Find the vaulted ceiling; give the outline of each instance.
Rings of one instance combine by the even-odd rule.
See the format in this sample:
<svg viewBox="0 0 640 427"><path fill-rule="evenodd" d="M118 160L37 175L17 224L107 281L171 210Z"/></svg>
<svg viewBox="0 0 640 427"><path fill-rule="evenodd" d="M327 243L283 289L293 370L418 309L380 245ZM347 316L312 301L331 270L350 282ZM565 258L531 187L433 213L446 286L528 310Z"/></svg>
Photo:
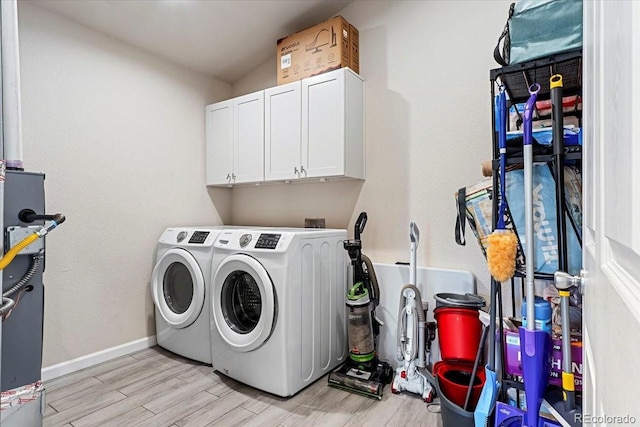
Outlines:
<svg viewBox="0 0 640 427"><path fill-rule="evenodd" d="M29 0L30 3L129 44L153 53L173 62L231 83L236 81L260 64L275 56L276 43L278 39L334 16L354 0L83 0Z"/></svg>

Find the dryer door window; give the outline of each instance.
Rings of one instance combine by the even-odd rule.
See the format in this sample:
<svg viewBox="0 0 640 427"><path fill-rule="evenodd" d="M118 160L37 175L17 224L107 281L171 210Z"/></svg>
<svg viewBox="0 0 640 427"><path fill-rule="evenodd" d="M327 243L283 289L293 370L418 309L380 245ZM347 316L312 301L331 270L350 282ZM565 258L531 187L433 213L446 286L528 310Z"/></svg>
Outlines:
<svg viewBox="0 0 640 427"><path fill-rule="evenodd" d="M235 332L242 334L250 333L257 325L260 319L262 308L262 299L259 287L252 275L242 270L236 270L227 276L221 290L221 305L224 318L228 326Z"/></svg>
<svg viewBox="0 0 640 427"><path fill-rule="evenodd" d="M156 264L152 273L151 288L153 301L161 317L169 324L177 328L183 328L189 326L197 319L201 312L204 304L205 290L205 284L202 272L196 260L187 250L175 248L167 251Z"/></svg>
<svg viewBox="0 0 640 427"><path fill-rule="evenodd" d="M264 267L255 259L247 255L235 254L224 258L217 269L213 279L212 310L216 327L223 340L236 351L246 352L251 351L261 346L269 339L275 323L275 315L277 311L275 294L273 290L273 284Z"/></svg>
<svg viewBox="0 0 640 427"><path fill-rule="evenodd" d="M187 311L193 300L194 287L193 280L188 268L182 262L174 262L169 265L165 272L163 280L163 292L165 302L170 310L177 314L181 314Z"/></svg>

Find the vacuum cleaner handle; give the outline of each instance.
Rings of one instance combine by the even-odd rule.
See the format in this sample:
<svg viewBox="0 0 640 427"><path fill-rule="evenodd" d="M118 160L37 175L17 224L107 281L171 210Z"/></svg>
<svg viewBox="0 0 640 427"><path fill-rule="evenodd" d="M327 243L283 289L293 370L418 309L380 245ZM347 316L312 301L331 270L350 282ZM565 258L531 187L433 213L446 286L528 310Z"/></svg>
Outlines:
<svg viewBox="0 0 640 427"><path fill-rule="evenodd" d="M419 230L415 222L410 222L410 241L417 244L419 241Z"/></svg>
<svg viewBox="0 0 640 427"><path fill-rule="evenodd" d="M367 221L367 213L365 212L361 212L356 222L355 227L354 234L355 232L355 240L360 240L360 236L363 231Z"/></svg>
<svg viewBox="0 0 640 427"><path fill-rule="evenodd" d="M409 235L410 239L410 274L409 283L413 285L417 286L416 272L417 270L417 247L419 240L419 230L415 222L411 221L410 224L410 231Z"/></svg>

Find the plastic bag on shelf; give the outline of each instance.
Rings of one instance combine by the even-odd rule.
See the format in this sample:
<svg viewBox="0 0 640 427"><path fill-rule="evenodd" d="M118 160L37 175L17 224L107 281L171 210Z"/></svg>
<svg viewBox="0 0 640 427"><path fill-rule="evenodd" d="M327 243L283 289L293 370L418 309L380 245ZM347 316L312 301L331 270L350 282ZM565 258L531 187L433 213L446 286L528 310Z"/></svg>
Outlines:
<svg viewBox="0 0 640 427"><path fill-rule="evenodd" d="M534 241L535 252L534 269L535 273L554 274L558 269L558 257L559 259L555 190L555 181L547 164L535 164L533 170L533 211L535 242ZM524 230L525 224L524 193L524 170L514 170L506 173L506 194L507 200L516 230ZM568 272L573 275L578 274L582 266L582 252L580 242L572 224L572 220L568 217L566 231ZM526 237L523 232L518 234L522 245L526 247ZM581 212L579 216L581 224Z"/></svg>
<svg viewBox="0 0 640 427"><path fill-rule="evenodd" d="M547 164L536 164L534 168L534 220L536 239L535 273L552 275L558 268L557 226L556 222L555 181ZM456 242L461 245L465 245L464 232L464 223L468 222L485 258L486 256L487 238L493 232L492 213L492 178L488 178L468 187L462 188L455 193L458 207L458 217L456 223ZM570 274L578 274L582 264L581 234L582 222L582 207L581 202L582 194L581 177L577 168L565 166L565 198L568 209L568 218L566 225L568 252L568 269ZM514 229L518 237L518 245L516 257L516 271L524 277L526 256L523 249L525 244L524 233L518 234L518 230L524 230L524 178L522 169L509 170L506 175L506 193L508 205L505 215L505 224L507 229Z"/></svg>
<svg viewBox="0 0 640 427"><path fill-rule="evenodd" d="M458 216L456 222L456 242L460 245L465 245L465 223L468 222L485 258L488 244L488 236L493 232L492 219L492 178L488 178L480 181L472 186L461 188L455 194L458 205ZM524 271L524 254L522 246L518 240L518 245L516 255L516 269ZM505 229L513 230L514 226L508 206L505 210Z"/></svg>

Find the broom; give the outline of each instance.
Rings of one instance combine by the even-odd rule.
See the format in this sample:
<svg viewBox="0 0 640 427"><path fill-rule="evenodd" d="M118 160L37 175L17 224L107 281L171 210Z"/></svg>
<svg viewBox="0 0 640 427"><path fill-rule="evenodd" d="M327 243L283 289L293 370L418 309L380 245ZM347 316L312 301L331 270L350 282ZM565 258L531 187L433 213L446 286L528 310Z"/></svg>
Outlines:
<svg viewBox="0 0 640 427"><path fill-rule="evenodd" d="M506 207L505 185L506 163L506 120L507 116L506 97L505 91L502 85L499 93L496 97L496 104L498 115L497 119L499 136L500 168L500 194L497 225L495 230L488 236L487 259L489 272L497 282L503 282L513 277L515 270L515 265L517 246L517 237L513 231L506 229L504 218Z"/></svg>
<svg viewBox="0 0 640 427"><path fill-rule="evenodd" d="M499 137L500 163L500 200L498 218L496 229L488 237L487 259L490 272L494 279L491 283L491 296L489 334L489 355L488 362L485 368L486 379L474 413L474 427L485 427L489 425L491 414L494 410L501 383L497 378L496 367L496 333L497 295L499 287L498 282L506 281L515 274L515 262L517 246L517 239L514 232L506 229L504 221L504 216L506 207L505 186L506 154L506 96L504 86L500 86L500 91L495 100L497 112L497 118Z"/></svg>

